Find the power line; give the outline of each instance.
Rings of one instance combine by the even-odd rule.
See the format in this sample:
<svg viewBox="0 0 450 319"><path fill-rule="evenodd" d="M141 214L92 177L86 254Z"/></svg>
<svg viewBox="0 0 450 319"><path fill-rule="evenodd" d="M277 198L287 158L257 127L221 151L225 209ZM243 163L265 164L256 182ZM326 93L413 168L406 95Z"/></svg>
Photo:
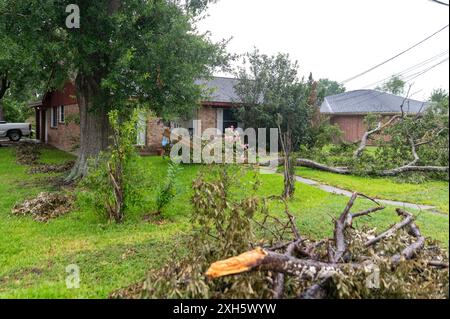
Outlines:
<svg viewBox="0 0 450 319"><path fill-rule="evenodd" d="M416 78L421 76L438 66L449 60L449 58L446 58L430 67L415 74L413 74L413 77L408 79L409 80L405 81L405 84L409 83ZM351 107L357 104L363 103L369 100L377 97L381 95L387 93L385 92L378 92L373 95L361 101L358 101L353 103L348 106ZM409 98L412 96L410 95L408 98Z"/></svg>
<svg viewBox="0 0 450 319"><path fill-rule="evenodd" d="M442 5L449 6L449 4L438 0L429 0L431 1Z"/></svg>
<svg viewBox="0 0 450 319"><path fill-rule="evenodd" d="M405 82L409 82L418 77L428 72L438 66L444 63L450 59L448 57L439 62L426 69L411 75L406 78L409 80Z"/></svg>
<svg viewBox="0 0 450 319"><path fill-rule="evenodd" d="M347 97L336 100L342 103L343 101L350 100L357 98L364 98L360 101L357 101L353 103L352 103L348 106L351 107L357 104L362 103L386 93L387 92L380 92L371 90L367 90L355 96ZM440 65L449 60L449 56L439 62L425 69L410 75L405 79L404 78L405 84L405 85L409 83L413 80L421 76ZM421 90L409 96L410 99L412 97L411 96L416 94L423 90L422 88ZM369 96L366 98L364 97Z"/></svg>
<svg viewBox="0 0 450 319"><path fill-rule="evenodd" d="M370 84L363 86L363 88L368 88L374 86L378 84L383 83L392 78L392 76L397 76L401 77L407 73L419 68L449 53L449 50L446 50L432 57L425 60L406 69L399 72L395 73L391 76L385 78L381 80L376 81Z"/></svg>
<svg viewBox="0 0 450 319"><path fill-rule="evenodd" d="M416 74L411 75L414 76L405 81L405 84L410 83L410 82L418 77L419 77L433 69L438 66L449 60L449 58L446 58L439 62L426 69L416 73ZM381 95L387 93L385 92L377 92L372 91L371 93L375 93L373 95L361 101L358 101L353 103L348 106L351 107L357 104L363 103L369 100L377 97ZM411 96L407 97L410 98Z"/></svg>
<svg viewBox="0 0 450 319"><path fill-rule="evenodd" d="M444 30L450 26L448 24L424 39L418 42L412 46L390 58L370 68L369 69L349 78L341 82L343 84L353 80L372 71L377 68L391 61L409 51L426 41Z"/></svg>

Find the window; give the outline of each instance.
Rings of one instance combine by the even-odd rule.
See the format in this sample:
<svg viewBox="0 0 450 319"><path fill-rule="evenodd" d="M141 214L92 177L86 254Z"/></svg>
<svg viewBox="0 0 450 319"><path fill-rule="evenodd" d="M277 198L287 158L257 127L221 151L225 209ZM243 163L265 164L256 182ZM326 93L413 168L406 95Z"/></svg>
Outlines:
<svg viewBox="0 0 450 319"><path fill-rule="evenodd" d="M65 109L64 105L63 105L59 107L59 123L65 123Z"/></svg>
<svg viewBox="0 0 450 319"><path fill-rule="evenodd" d="M224 109L223 112L223 131L224 133L227 128L231 128L232 127L236 129L238 127L238 123L235 116L234 111L231 109Z"/></svg>
<svg viewBox="0 0 450 319"><path fill-rule="evenodd" d="M57 128L58 122L58 108L56 107L52 107L51 112L51 127L53 128Z"/></svg>

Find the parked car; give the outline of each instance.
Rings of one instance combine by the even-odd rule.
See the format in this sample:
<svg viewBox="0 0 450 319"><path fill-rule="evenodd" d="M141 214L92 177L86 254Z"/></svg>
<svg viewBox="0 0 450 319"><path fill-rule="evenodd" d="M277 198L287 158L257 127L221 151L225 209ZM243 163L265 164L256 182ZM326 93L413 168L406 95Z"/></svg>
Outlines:
<svg viewBox="0 0 450 319"><path fill-rule="evenodd" d="M9 123L4 121L0 121L0 138L5 138L5 137L9 138L10 141L17 142L23 137L32 137L32 133L31 124L27 123Z"/></svg>

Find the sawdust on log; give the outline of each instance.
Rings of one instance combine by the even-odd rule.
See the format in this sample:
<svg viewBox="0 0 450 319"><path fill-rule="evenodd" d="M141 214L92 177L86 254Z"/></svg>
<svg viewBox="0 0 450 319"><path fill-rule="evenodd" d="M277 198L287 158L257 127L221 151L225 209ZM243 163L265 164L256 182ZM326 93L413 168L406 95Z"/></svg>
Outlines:
<svg viewBox="0 0 450 319"><path fill-rule="evenodd" d="M228 275L234 274L238 274L247 271L256 266L260 264L262 260L266 257L267 253L261 248L256 248L256 249L242 254L236 257L231 258L213 263L205 274L211 278L216 278Z"/></svg>

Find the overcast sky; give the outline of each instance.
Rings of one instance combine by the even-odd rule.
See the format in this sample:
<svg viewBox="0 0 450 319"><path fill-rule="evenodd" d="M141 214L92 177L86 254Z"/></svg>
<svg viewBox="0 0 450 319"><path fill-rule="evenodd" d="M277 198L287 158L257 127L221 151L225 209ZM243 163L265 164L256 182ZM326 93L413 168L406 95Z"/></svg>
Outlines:
<svg viewBox="0 0 450 319"><path fill-rule="evenodd" d="M327 78L338 81L343 81L391 57L418 42L449 23L449 12L448 7L425 0L221 0L211 6L206 19L200 22L198 26L201 31L210 31L214 40L233 37L227 49L234 53L246 53L256 47L263 53L274 54L278 52L289 53L292 58L299 61L301 75L307 75L311 71L316 79ZM412 50L366 75L345 84L348 90L359 89L416 65L441 53L443 55L405 74L407 76L417 73L447 58L449 46L449 27L439 34ZM426 99L434 88L449 89L449 62L447 61L414 80L411 91L416 99Z"/></svg>

